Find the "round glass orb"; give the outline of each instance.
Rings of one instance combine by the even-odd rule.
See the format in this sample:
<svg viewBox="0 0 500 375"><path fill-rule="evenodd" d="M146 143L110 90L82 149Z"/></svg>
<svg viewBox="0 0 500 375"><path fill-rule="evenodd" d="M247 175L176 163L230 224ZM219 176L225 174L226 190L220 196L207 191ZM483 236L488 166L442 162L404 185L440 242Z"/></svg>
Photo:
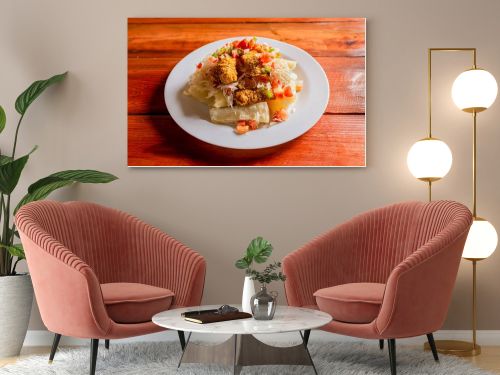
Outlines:
<svg viewBox="0 0 500 375"><path fill-rule="evenodd" d="M474 218L473 223L469 231L462 256L463 258L472 259L484 259L489 257L496 249L498 241L498 235L493 225L488 221L482 218L476 217L478 218Z"/></svg>
<svg viewBox="0 0 500 375"><path fill-rule="evenodd" d="M416 142L410 149L407 156L407 164L410 171L415 178L426 181L435 181L444 177L449 171L452 165L452 154L450 149L445 142L435 138L427 138Z"/></svg>
<svg viewBox="0 0 500 375"><path fill-rule="evenodd" d="M492 74L482 69L471 69L460 74L455 80L452 87L452 98L456 106L462 110L468 112L480 112L490 107L495 101L498 91L497 82Z"/></svg>

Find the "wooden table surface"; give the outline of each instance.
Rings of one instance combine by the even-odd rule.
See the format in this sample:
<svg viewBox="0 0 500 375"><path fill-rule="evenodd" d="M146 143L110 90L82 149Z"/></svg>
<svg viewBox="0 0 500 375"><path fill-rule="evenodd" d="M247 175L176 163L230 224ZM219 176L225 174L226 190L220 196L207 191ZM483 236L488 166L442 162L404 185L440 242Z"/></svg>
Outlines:
<svg viewBox="0 0 500 375"><path fill-rule="evenodd" d="M128 166L365 166L365 18L289 19L213 19L137 18L128 20ZM268 37L292 44L307 51L321 64L327 75L330 85L330 100L325 112L319 122L303 135L283 145L259 150L237 150L218 147L199 140L184 132L170 117L166 108L163 94L165 82L174 65L192 51L208 43L238 35L243 35Z"/></svg>

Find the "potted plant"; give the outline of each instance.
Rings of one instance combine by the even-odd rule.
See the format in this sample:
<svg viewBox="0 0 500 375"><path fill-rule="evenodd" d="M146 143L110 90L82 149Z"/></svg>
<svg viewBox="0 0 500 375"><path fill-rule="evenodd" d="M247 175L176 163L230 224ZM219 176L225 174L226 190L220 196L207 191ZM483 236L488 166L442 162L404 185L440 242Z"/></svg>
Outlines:
<svg viewBox="0 0 500 375"><path fill-rule="evenodd" d="M33 299L33 290L29 274L21 274L16 272L17 264L25 258L23 248L19 241L19 236L14 223L13 216L22 205L46 198L51 192L76 182L89 183L107 183L117 179L113 175L93 170L68 170L54 173L37 181L29 186L28 191L16 205L12 202L11 198L26 165L32 153L36 150L36 146L28 153L20 157L16 156L17 146L19 133L22 122L30 105L50 86L62 81L68 73L63 73L44 80L36 81L20 94L15 103L15 108L20 116L16 129L11 153L2 152L0 156L0 279L0 358L18 355L21 349L27 331ZM0 105L0 133L6 128L6 115L4 110Z"/></svg>
<svg viewBox="0 0 500 375"><path fill-rule="evenodd" d="M281 268L281 262L275 262L268 265L264 270L260 272L252 268L253 262L261 264L266 262L272 253L273 247L271 243L261 237L257 237L251 241L248 246L244 257L236 261L235 266L240 269L245 269L245 279L242 297L242 310L253 314L256 319L273 319L276 303L276 295L267 293L267 286L270 282L280 280L285 281L286 277L281 271L277 271ZM269 305L272 299L272 308L267 316L267 318L259 313L259 306L264 310L264 304ZM253 280L257 280L261 285L261 290L256 295Z"/></svg>
<svg viewBox="0 0 500 375"><path fill-rule="evenodd" d="M250 299L255 293L255 289L251 274L251 267L254 261L257 263L265 263L270 255L271 255L273 248L270 242L261 237L257 237L252 240L248 246L244 257L235 261L235 266L239 269L245 269L245 277L242 295L242 310L245 312L251 313Z"/></svg>

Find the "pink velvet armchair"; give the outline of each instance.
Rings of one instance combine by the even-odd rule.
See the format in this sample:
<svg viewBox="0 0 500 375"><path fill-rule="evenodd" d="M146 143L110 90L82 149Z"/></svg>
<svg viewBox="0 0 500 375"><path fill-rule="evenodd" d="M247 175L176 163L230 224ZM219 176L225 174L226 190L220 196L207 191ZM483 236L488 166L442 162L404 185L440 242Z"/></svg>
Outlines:
<svg viewBox="0 0 500 375"><path fill-rule="evenodd" d="M283 268L287 278L285 285L286 294L289 305L319 309L332 315L333 321L321 329L334 333L368 339L378 339L382 350L384 339L388 340L391 374L396 375L396 358L395 339L427 335L436 362L438 357L433 338L433 332L439 329L445 320L463 249L472 219L470 211L464 205L450 201L436 201L431 203L407 202L396 204L364 213L322 235L284 258Z"/></svg>
<svg viewBox="0 0 500 375"><path fill-rule="evenodd" d="M151 321L153 314L175 307L199 305L202 297L206 267L205 258L159 230L123 212L86 202L70 202L40 201L28 204L21 208L16 216L16 223L24 247L37 301L43 322L55 335L49 361L53 360L61 335L91 339L90 375L94 375L99 339L105 339L105 348L109 349L109 340L147 334L164 330ZM184 347L184 334L179 332L180 343Z"/></svg>

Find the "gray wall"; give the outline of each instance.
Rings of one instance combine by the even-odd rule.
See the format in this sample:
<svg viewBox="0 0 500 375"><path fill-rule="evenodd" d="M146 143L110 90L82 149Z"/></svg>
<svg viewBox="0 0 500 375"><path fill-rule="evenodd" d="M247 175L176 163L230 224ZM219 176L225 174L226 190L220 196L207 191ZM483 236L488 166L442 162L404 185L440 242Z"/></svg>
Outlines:
<svg viewBox="0 0 500 375"><path fill-rule="evenodd" d="M273 242L276 257L280 258L318 234L361 211L401 200L426 199L426 186L412 177L406 168L406 154L412 143L426 135L427 48L441 46L477 46L479 64L500 79L500 50L498 46L500 2L493 1L442 0L400 1L393 0L307 1L257 1L243 14L232 0L126 1L3 0L0 8L0 102L7 110L9 127L0 138L0 149L9 149L17 116L13 108L15 98L31 81L67 70L71 72L65 83L50 90L31 108L21 133L20 151L28 151L34 143L40 146L27 168L20 187L23 191L28 183L53 171L68 168L96 168L115 173L121 180L105 186L78 186L53 196L58 199L90 200L128 211L157 226L202 253L209 261L204 300L209 303L238 302L244 275L232 266L251 238L260 234ZM134 169L126 167L127 17L163 17L274 16L285 17L346 16L367 17L368 38L367 55L367 167L355 169L236 169L172 169L164 168ZM443 54L435 59L435 135L445 140L454 152L454 166L447 178L435 185L435 197L457 200L471 205L471 118L454 108L449 93L454 77L471 64L467 54ZM500 229L499 190L500 178L498 165L500 130L500 106L499 102L479 117L479 212ZM498 292L500 253L479 264L479 329L500 329L500 299ZM447 329L468 329L470 320L471 264L463 260L446 325ZM35 310L31 325L32 330L43 327Z"/></svg>

